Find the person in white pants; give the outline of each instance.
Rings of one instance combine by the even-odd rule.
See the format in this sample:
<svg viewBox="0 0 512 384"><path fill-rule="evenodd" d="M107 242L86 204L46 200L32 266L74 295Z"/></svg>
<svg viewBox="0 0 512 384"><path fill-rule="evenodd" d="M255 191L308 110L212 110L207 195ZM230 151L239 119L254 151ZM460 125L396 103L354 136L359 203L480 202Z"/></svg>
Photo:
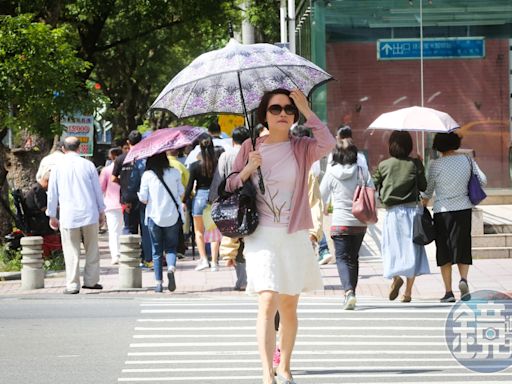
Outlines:
<svg viewBox="0 0 512 384"><path fill-rule="evenodd" d="M48 203L46 214L50 217L49 226L54 229L60 228L66 269L66 288L63 294L78 294L80 289L80 274L79 261L81 240L84 245L86 259L84 273L84 284L82 288L98 290L104 288L99 283L100 273L98 239L99 226L105 222L105 207L96 169L92 162L79 156L80 142L78 138L70 136L65 139L64 146L65 155L63 159L50 173L48 193Z"/></svg>
<svg viewBox="0 0 512 384"><path fill-rule="evenodd" d="M101 190L102 190L105 204L105 212L109 238L109 247L112 265L118 265L120 256L119 249L119 240L122 233L123 225L123 215L120 200L120 185L112 181L112 173L115 159L122 153L122 149L118 147L109 149L108 157L111 161L109 165L103 168L99 177Z"/></svg>

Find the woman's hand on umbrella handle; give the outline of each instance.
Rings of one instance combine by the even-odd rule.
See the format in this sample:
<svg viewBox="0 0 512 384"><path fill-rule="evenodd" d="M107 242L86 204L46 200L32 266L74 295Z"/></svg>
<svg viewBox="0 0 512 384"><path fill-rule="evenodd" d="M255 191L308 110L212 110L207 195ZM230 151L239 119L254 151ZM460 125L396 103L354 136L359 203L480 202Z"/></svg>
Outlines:
<svg viewBox="0 0 512 384"><path fill-rule="evenodd" d="M249 151L249 156L247 165L243 168L239 175L243 182L250 178L252 173L258 169L261 165L262 160L261 155L258 151L251 151L250 153Z"/></svg>
<svg viewBox="0 0 512 384"><path fill-rule="evenodd" d="M259 167L261 166L262 161L261 154L257 151L251 151L249 154L249 158L247 166L251 172L255 171Z"/></svg>
<svg viewBox="0 0 512 384"><path fill-rule="evenodd" d="M313 112L310 107L307 99L305 95L298 89L295 89L290 92L290 97L294 102L299 111L306 119L306 120L310 118L313 114Z"/></svg>

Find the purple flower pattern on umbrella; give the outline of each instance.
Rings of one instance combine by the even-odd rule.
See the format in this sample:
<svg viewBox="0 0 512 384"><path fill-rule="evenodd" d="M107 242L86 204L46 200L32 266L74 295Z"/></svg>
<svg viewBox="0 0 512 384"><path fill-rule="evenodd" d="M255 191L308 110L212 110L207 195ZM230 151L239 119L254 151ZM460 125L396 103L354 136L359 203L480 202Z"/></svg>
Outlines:
<svg viewBox="0 0 512 384"><path fill-rule="evenodd" d="M331 79L330 75L314 64L303 58L284 49L268 44L261 44L243 45L233 40L222 49L206 53L200 56L171 80L153 104L151 108L161 108L168 109L178 117L185 117L214 112L242 114L243 109L239 86L239 75L245 104L248 111L254 110L258 106L260 99L264 92L280 87L288 89L298 87L307 95L318 85Z"/></svg>

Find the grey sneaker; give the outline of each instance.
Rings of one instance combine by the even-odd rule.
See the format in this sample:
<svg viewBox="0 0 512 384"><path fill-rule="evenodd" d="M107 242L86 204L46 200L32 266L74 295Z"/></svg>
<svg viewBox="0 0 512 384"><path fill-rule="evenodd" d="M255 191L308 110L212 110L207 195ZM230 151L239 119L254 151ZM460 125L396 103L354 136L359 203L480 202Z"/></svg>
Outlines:
<svg viewBox="0 0 512 384"><path fill-rule="evenodd" d="M345 297L345 301L343 307L344 310L354 310L356 305L357 301L355 294L351 291L349 291L346 295Z"/></svg>
<svg viewBox="0 0 512 384"><path fill-rule="evenodd" d="M467 282L467 280L463 279L461 279L458 286L459 286L459 288L461 296L461 300L465 301L471 299L471 295L469 293L469 288Z"/></svg>

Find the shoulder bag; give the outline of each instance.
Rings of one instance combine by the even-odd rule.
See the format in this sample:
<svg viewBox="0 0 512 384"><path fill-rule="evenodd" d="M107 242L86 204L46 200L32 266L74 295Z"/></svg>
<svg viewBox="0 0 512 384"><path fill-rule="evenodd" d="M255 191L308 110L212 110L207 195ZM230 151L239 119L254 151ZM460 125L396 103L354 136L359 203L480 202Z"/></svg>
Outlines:
<svg viewBox="0 0 512 384"><path fill-rule="evenodd" d="M364 224L374 224L378 222L375 195L375 189L368 186L362 172L362 168L358 166L358 182L354 194L352 204L352 215Z"/></svg>
<svg viewBox="0 0 512 384"><path fill-rule="evenodd" d="M415 177L418 208L413 220L413 243L420 245L426 245L430 243L435 240L436 234L432 216L430 212L426 206L421 208L419 200L418 175L418 171L416 167L416 179Z"/></svg>
<svg viewBox="0 0 512 384"><path fill-rule="evenodd" d="M466 156L469 162L470 162L471 172L470 178L468 184L468 195L470 200L473 205L477 205L483 200L487 197L487 196L480 183L480 180L474 168L472 159L468 156Z"/></svg>
<svg viewBox="0 0 512 384"><path fill-rule="evenodd" d="M239 172L234 172L225 177L218 187L218 196L212 204L211 215L213 220L224 237L241 238L252 234L256 229L259 223L256 205L256 189L250 179L246 180L240 188L231 193L225 191L226 179Z"/></svg>

